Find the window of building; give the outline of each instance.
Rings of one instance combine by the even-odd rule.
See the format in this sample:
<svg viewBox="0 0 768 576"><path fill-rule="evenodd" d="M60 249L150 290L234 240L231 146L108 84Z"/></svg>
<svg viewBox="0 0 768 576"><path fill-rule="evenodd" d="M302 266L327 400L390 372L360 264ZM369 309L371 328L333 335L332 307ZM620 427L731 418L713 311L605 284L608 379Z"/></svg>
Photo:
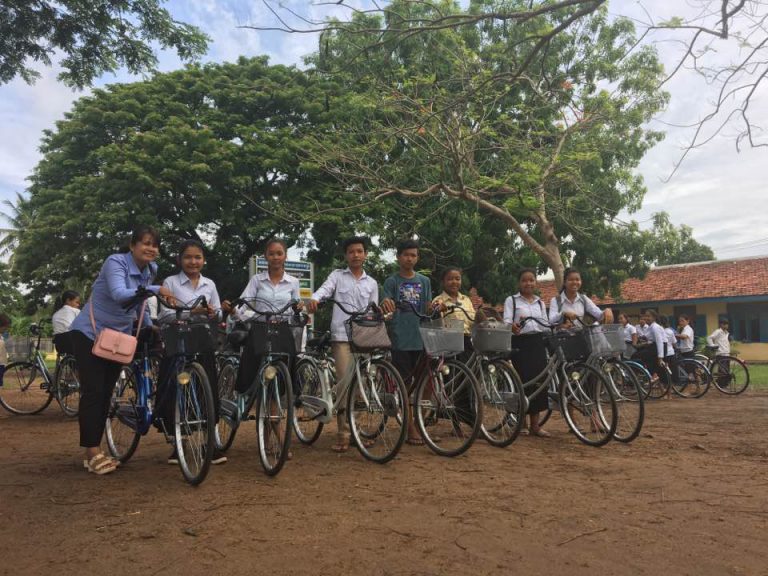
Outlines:
<svg viewBox="0 0 768 576"><path fill-rule="evenodd" d="M727 316L730 320L732 336L734 340L745 342L768 342L768 302L763 303L729 304L727 308Z"/></svg>

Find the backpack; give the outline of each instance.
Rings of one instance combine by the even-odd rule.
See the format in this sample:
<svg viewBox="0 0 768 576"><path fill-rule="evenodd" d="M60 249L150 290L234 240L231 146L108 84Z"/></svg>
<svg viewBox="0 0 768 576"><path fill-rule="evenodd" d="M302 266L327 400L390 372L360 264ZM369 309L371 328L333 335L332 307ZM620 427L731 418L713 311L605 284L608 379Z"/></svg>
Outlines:
<svg viewBox="0 0 768 576"><path fill-rule="evenodd" d="M512 304L513 302L512 311L512 319L513 323L515 322L516 310L516 299L514 295L512 297ZM539 304L542 312L542 315L546 321L547 318L546 311L542 300L540 298L539 300Z"/></svg>

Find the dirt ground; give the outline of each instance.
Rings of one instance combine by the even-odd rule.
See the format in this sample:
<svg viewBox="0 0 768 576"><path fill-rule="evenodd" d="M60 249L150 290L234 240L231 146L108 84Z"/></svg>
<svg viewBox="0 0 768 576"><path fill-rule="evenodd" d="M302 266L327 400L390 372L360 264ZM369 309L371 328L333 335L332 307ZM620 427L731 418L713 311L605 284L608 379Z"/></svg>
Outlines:
<svg viewBox="0 0 768 576"><path fill-rule="evenodd" d="M731 399L711 391L703 400L669 400L649 404L643 435L631 446L612 443L597 449L582 445L567 431L559 415L548 426L552 439L522 437L508 449L496 449L480 442L458 459L440 458L422 447L406 446L398 458L386 466L367 463L354 450L340 456L329 451L334 436L326 432L315 447L294 446L294 457L277 478L267 479L258 466L253 422L241 429L225 465L215 467L199 488L187 487L178 468L165 463L169 450L157 433L144 437L134 458L114 475L99 477L85 473L77 446L77 424L52 407L39 416L22 418L0 413L0 574L229 574L523 574L573 574L768 575L768 393L762 391Z"/></svg>

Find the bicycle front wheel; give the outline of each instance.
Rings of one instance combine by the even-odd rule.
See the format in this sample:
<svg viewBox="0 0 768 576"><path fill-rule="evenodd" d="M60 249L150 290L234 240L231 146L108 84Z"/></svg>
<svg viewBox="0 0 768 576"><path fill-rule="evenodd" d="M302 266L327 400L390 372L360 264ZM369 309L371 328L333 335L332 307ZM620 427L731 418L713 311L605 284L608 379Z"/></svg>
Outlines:
<svg viewBox="0 0 768 576"><path fill-rule="evenodd" d="M478 362L477 376L480 386L483 402L483 417L481 432L486 441L496 447L507 447L519 436L525 417L525 403L522 383L517 373L508 362L500 360Z"/></svg>
<svg viewBox="0 0 768 576"><path fill-rule="evenodd" d="M220 452L226 452L231 446L233 442L238 428L237 405L237 400L235 388L237 377L238 366L236 362L230 361L225 361L220 368L217 382L220 402L220 417L216 427L216 446Z"/></svg>
<svg viewBox="0 0 768 576"><path fill-rule="evenodd" d="M479 385L474 375L466 365L452 358L441 365L434 363L425 373L417 388L415 402L415 421L421 435L428 447L438 455L452 457L462 454L472 445L480 432L483 416L483 405Z"/></svg>
<svg viewBox="0 0 768 576"><path fill-rule="evenodd" d="M732 395L738 395L745 391L749 385L750 379L749 371L745 362L733 356L718 356L713 361L711 372L712 380L719 391L725 394Z"/></svg>
<svg viewBox="0 0 768 576"><path fill-rule="evenodd" d="M176 375L175 438L180 467L186 481L192 485L198 485L204 480L209 470L215 444L215 419L213 395L207 375L202 366L196 362L187 363Z"/></svg>
<svg viewBox="0 0 768 576"><path fill-rule="evenodd" d="M106 423L105 432L108 449L111 455L122 463L127 462L135 452L140 439L140 422L139 411L137 407L138 389L135 374L131 366L124 366L119 375L112 396Z"/></svg>
<svg viewBox="0 0 768 576"><path fill-rule="evenodd" d="M72 417L77 416L79 411L80 390L79 375L75 358L73 355L64 355L60 360L57 369L55 379L55 392L57 401L65 415Z"/></svg>
<svg viewBox="0 0 768 576"><path fill-rule="evenodd" d="M672 384L672 390L676 395L687 398L699 398L705 394L708 390L712 379L709 371L704 364L692 358L680 358L673 369L675 370L676 376Z"/></svg>
<svg viewBox="0 0 768 576"><path fill-rule="evenodd" d="M361 372L361 378L354 381L347 398L348 423L353 438L360 452L366 459L383 464L395 457L400 450L406 438L409 419L408 397L406 388L397 370L388 362L382 359L374 359Z"/></svg>
<svg viewBox="0 0 768 576"><path fill-rule="evenodd" d="M35 364L28 362L14 362L7 365L4 376L3 385L0 389L0 405L10 412L17 415L32 415L41 412L49 405L52 400L45 377Z"/></svg>
<svg viewBox="0 0 768 576"><path fill-rule="evenodd" d="M257 392L256 410L257 421L258 448L260 461L267 475L273 476L280 472L288 456L291 439L291 426L293 419L293 403L292 382L286 365L281 360L267 365L260 372L260 388Z"/></svg>
<svg viewBox="0 0 768 576"><path fill-rule="evenodd" d="M295 368L296 388L298 394L293 413L293 428L297 437L301 443L311 445L318 439L325 425L317 419L319 415L316 407L312 404L305 404L303 399L320 398L322 394L322 389L320 368L314 360L305 358L298 361Z"/></svg>
<svg viewBox="0 0 768 576"><path fill-rule="evenodd" d="M627 444L637 438L641 431L644 421L644 401L645 393L634 374L631 368L620 361L610 360L603 367L604 374L615 395L618 413L617 424L614 439Z"/></svg>
<svg viewBox="0 0 768 576"><path fill-rule="evenodd" d="M568 366L565 371L567 376L560 388L560 402L562 414L571 430L581 442L591 446L602 446L611 440L616 430L618 415L615 395L610 385L600 371L590 365L582 364Z"/></svg>

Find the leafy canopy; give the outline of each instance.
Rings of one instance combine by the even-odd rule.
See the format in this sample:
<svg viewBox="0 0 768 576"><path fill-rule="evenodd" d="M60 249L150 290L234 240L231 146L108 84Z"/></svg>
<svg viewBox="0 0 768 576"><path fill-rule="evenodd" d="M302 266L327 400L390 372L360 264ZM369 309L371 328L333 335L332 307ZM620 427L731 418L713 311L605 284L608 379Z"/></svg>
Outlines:
<svg viewBox="0 0 768 576"><path fill-rule="evenodd" d="M83 88L104 72L113 72L123 65L133 74L154 70L158 60L150 44L156 41L162 49L175 48L181 60L192 60L204 54L207 48L208 37L194 26L175 21L167 10L161 7L165 0L11 0L0 3L0 84L6 83L18 76L30 83L40 76L32 67L31 62L40 62L50 67L55 52L62 52L60 80L70 86Z"/></svg>

